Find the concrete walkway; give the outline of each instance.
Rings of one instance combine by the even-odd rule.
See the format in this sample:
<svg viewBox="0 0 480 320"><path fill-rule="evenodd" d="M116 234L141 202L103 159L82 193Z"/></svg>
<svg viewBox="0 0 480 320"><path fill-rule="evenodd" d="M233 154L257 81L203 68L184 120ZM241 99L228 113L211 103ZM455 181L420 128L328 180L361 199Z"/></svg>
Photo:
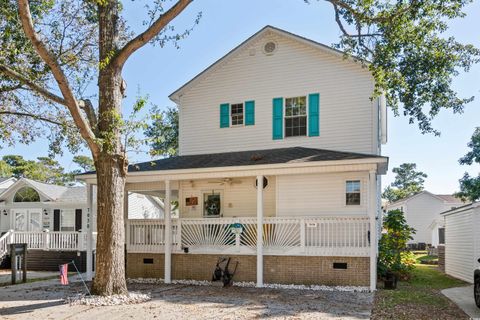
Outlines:
<svg viewBox="0 0 480 320"><path fill-rule="evenodd" d="M473 292L473 285L469 286L445 289L441 291L445 296L451 300L456 304L468 315L473 319L480 319L480 309L475 304Z"/></svg>
<svg viewBox="0 0 480 320"><path fill-rule="evenodd" d="M27 280L40 279L48 278L59 275L59 272L39 271L27 271ZM11 270L9 270L3 269L5 270L0 270L0 285L9 284L11 283ZM21 280L18 282L16 283L21 283Z"/></svg>

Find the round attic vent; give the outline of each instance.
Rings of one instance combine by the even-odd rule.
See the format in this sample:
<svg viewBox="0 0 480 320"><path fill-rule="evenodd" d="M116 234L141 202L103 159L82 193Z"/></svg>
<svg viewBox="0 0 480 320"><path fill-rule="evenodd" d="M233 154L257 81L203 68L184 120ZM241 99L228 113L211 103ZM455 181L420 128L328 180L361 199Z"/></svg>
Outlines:
<svg viewBox="0 0 480 320"><path fill-rule="evenodd" d="M277 47L276 43L272 41L271 41L264 43L264 47L263 50L265 54L270 55L274 53L276 51Z"/></svg>

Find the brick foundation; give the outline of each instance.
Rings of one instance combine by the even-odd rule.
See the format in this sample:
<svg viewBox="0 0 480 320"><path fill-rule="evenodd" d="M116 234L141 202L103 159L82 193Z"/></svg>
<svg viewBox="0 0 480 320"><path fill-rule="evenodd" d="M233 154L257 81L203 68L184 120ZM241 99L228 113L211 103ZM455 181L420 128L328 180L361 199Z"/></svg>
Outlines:
<svg viewBox="0 0 480 320"><path fill-rule="evenodd" d="M325 257L303 256L264 256L264 283L342 285L369 286L369 257ZM211 280L212 274L219 255L183 254L172 254L172 279ZM127 253L127 278L164 278L164 254ZM232 262L238 261L239 265L234 278L235 281L256 281L256 256L232 255ZM333 269L334 263L347 263L347 269ZM152 259L153 263L144 263L144 259Z"/></svg>
<svg viewBox="0 0 480 320"><path fill-rule="evenodd" d="M439 245L438 248L438 267L440 271L445 272L445 246L443 245Z"/></svg>

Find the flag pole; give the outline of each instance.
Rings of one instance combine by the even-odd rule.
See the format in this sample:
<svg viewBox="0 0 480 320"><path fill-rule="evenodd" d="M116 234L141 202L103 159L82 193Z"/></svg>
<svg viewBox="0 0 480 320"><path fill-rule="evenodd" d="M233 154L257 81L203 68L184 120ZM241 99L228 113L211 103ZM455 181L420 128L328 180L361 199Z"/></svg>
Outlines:
<svg viewBox="0 0 480 320"><path fill-rule="evenodd" d="M72 263L75 268L79 276L89 295L91 298L91 294L84 280L75 263L73 259L69 264Z"/></svg>

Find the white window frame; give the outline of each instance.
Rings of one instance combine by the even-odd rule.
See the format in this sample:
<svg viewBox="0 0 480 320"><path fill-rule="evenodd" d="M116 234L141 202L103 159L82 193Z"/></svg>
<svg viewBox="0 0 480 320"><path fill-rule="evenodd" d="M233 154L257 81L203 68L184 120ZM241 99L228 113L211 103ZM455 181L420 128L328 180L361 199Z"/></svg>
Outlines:
<svg viewBox="0 0 480 320"><path fill-rule="evenodd" d="M240 103L233 103L229 104L230 117L231 127L243 127L245 124L245 104L242 102L238 102ZM233 124L233 106L236 105L242 105L242 124Z"/></svg>
<svg viewBox="0 0 480 320"><path fill-rule="evenodd" d="M362 179L358 178L352 178L350 179L345 179L344 182L344 206L349 207L358 207L362 206L363 197L362 194ZM356 193L358 192L347 192L347 186L348 182L357 182L358 180L359 186L359 190L358 195L359 193L360 199L360 200L358 204L348 204L347 201L347 194L350 193Z"/></svg>
<svg viewBox="0 0 480 320"><path fill-rule="evenodd" d="M283 103L283 120L282 118L283 124L283 135L284 139L291 139L308 137L309 127L309 111L308 113L309 107L308 94L304 94L300 95L285 97ZM305 113L306 121L306 130L305 135L291 136L287 136L286 133L286 118L287 120L286 111L286 103L287 99L299 98L301 97L305 97L305 109L306 115ZM292 118L294 117L290 117L288 118Z"/></svg>

